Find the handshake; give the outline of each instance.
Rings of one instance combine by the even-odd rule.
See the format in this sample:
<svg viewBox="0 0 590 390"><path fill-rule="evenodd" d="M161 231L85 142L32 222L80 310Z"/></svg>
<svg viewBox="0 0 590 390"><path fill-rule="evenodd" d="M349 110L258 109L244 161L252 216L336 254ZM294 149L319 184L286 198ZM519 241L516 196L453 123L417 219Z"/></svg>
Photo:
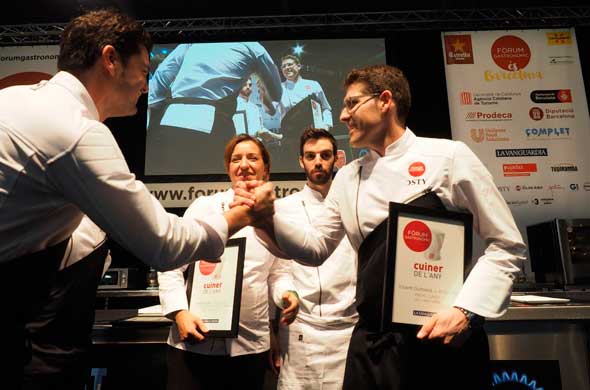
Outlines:
<svg viewBox="0 0 590 390"><path fill-rule="evenodd" d="M232 209L238 207L243 208L248 220L247 224L261 228L268 227L269 222L271 222L274 211L275 194L271 183L260 180L252 180L248 181L239 181L234 186L234 199L230 206Z"/></svg>

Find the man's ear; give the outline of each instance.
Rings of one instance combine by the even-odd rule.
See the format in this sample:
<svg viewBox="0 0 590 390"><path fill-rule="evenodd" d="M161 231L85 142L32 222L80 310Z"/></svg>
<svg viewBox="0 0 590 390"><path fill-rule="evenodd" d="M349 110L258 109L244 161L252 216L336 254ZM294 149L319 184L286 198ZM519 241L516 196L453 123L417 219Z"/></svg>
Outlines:
<svg viewBox="0 0 590 390"><path fill-rule="evenodd" d="M393 98L392 92L388 90L384 90L380 95L378 98L382 109L386 109L395 108L396 106L395 102Z"/></svg>
<svg viewBox="0 0 590 390"><path fill-rule="evenodd" d="M101 57L102 63L105 69L110 74L114 76L115 74L116 64L120 61L119 56L115 48L111 45L105 45L102 49L101 53Z"/></svg>
<svg viewBox="0 0 590 390"><path fill-rule="evenodd" d="M303 161L303 157L301 156L299 156L298 161L299 159L299 164L301 168L301 169L305 169Z"/></svg>

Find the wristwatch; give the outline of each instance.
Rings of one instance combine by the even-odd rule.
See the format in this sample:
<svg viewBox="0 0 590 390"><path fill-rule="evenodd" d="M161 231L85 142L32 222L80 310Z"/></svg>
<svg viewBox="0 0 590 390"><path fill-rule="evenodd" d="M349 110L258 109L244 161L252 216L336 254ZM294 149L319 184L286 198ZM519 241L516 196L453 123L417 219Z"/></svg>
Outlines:
<svg viewBox="0 0 590 390"><path fill-rule="evenodd" d="M482 328L485 322L485 318L479 315L461 307L455 306L453 306L462 312L464 314L468 321L468 327L471 329L477 329Z"/></svg>

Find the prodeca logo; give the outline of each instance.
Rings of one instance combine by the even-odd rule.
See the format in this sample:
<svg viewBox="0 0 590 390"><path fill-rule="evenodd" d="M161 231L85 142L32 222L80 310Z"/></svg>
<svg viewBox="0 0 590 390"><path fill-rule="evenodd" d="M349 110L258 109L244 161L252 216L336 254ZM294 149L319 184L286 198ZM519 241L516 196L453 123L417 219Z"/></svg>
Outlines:
<svg viewBox="0 0 590 390"><path fill-rule="evenodd" d="M465 119L467 121L512 121L512 113L506 112L491 112L471 111L466 114Z"/></svg>

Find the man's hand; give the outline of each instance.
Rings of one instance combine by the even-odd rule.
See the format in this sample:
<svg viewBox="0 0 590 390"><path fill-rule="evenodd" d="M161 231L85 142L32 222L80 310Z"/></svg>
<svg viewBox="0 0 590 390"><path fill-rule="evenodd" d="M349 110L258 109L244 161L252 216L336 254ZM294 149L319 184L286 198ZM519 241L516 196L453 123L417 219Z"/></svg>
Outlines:
<svg viewBox="0 0 590 390"><path fill-rule="evenodd" d="M230 208L233 208L242 205L246 206L251 208L255 206L256 201L256 197L254 193L254 189L264 184L266 182L259 180L254 180L250 181L238 181L234 186L234 199L230 204Z"/></svg>
<svg viewBox="0 0 590 390"><path fill-rule="evenodd" d="M276 198L272 183L271 182L267 182L262 185L255 187L253 191L255 198L255 204L252 208L252 211L257 220L258 221L262 221L273 216L274 212L274 202Z"/></svg>
<svg viewBox="0 0 590 390"><path fill-rule="evenodd" d="M192 343L196 341L199 342L205 340L205 334L209 332L203 321L197 316L187 310L180 310L175 314L174 319L178 327L181 341Z"/></svg>
<svg viewBox="0 0 590 390"><path fill-rule="evenodd" d="M280 140L283 138L283 135L272 132L266 129L262 129L257 132L256 135L260 139L265 142L270 142Z"/></svg>
<svg viewBox="0 0 590 390"><path fill-rule="evenodd" d="M295 319L298 313L299 307L299 302L298 295L293 291L285 291L282 296L282 304L283 308L281 312L280 323L283 325L290 325Z"/></svg>
<svg viewBox="0 0 590 390"><path fill-rule="evenodd" d="M471 333L468 327L468 321L464 314L458 309L453 307L436 314L425 324L421 328L417 335L417 338L427 340L440 339L444 345L460 346L464 343Z"/></svg>
<svg viewBox="0 0 590 390"><path fill-rule="evenodd" d="M273 188L272 183L255 180L251 181L238 182L234 187L234 198L229 207L234 208L240 206L246 206L250 208L249 213L254 222L263 223L263 221L269 219L274 213L274 206L275 194Z"/></svg>
<svg viewBox="0 0 590 390"><path fill-rule="evenodd" d="M266 88L262 80L258 79L256 84L257 84L258 91L260 99L262 102L264 106L266 112L270 115L275 115L276 111L275 107L273 105L271 100L266 91Z"/></svg>

